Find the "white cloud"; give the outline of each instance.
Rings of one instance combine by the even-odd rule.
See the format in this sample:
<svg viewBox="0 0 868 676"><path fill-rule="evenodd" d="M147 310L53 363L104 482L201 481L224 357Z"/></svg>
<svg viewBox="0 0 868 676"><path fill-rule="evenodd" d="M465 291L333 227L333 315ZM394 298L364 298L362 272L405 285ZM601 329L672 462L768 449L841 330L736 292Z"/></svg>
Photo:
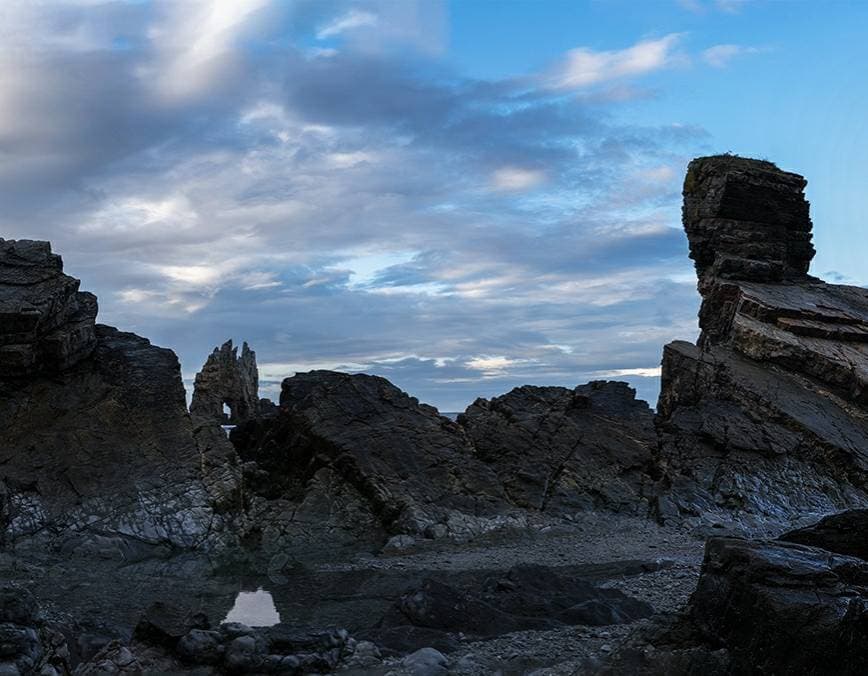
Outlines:
<svg viewBox="0 0 868 676"><path fill-rule="evenodd" d="M317 38L321 40L339 35L348 31L365 27L376 27L379 23L378 15L368 12L354 9L330 22L317 32Z"/></svg>
<svg viewBox="0 0 868 676"><path fill-rule="evenodd" d="M517 167L504 167L495 171L492 176L491 181L494 188L498 190L509 191L521 191L536 187L545 181L546 176L544 172L540 170L528 169Z"/></svg>
<svg viewBox="0 0 868 676"><path fill-rule="evenodd" d="M547 87L554 89L578 89L614 80L647 74L671 66L677 60L674 50L682 34L672 33L656 40L645 40L623 50L597 51L582 47L570 50L562 61L547 78Z"/></svg>
<svg viewBox="0 0 868 676"><path fill-rule="evenodd" d="M662 369L659 367L635 368L628 368L603 371L594 371L591 375L596 378L613 378L630 376L645 377L660 377Z"/></svg>
<svg viewBox="0 0 868 676"><path fill-rule="evenodd" d="M140 76L155 83L157 91L166 101L174 102L198 95L225 75L231 66L237 39L253 16L269 4L269 0L189 0L170 6L169 11L149 29L148 37L160 56L155 63L142 66L138 72Z"/></svg>
<svg viewBox="0 0 868 676"><path fill-rule="evenodd" d="M726 67L734 58L745 55L760 53L765 50L760 48L744 46L733 44L719 44L706 49L702 52L702 57L705 62L714 67L719 68Z"/></svg>

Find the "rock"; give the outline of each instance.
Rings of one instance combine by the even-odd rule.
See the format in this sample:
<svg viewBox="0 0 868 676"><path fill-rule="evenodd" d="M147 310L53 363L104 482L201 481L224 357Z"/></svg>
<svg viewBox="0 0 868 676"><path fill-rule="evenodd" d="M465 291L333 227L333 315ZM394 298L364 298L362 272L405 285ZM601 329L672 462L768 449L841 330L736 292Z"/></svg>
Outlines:
<svg viewBox="0 0 868 676"><path fill-rule="evenodd" d="M701 335L697 346L682 342L670 343L664 350L660 399L657 406L659 443L654 475L661 477L655 499L657 514L664 520L715 514L720 523L731 523L736 531L774 532L796 520L868 504L868 290L828 284L806 274L814 252L803 177L781 171L769 163L725 156L696 159L690 165L684 187L684 225L699 278Z"/></svg>
<svg viewBox="0 0 868 676"><path fill-rule="evenodd" d="M505 572L488 576L479 587L457 587L437 579L426 579L420 587L403 595L394 608L384 616L370 638L390 649L417 648L421 645L434 646L446 653L454 647L443 640L443 634L490 638L517 631L548 630L575 624L598 625L628 623L651 615L654 608L617 590L598 587L584 579L561 576L554 568L527 565L514 567ZM420 628L429 632L409 632L402 637L403 629ZM430 639L438 634L430 632L442 632L441 639L435 643Z"/></svg>
<svg viewBox="0 0 868 676"><path fill-rule="evenodd" d="M231 673L248 673L255 672L262 664L267 653L265 642L256 635L246 635L234 639L228 644L225 654L225 663L227 670Z"/></svg>
<svg viewBox="0 0 868 676"><path fill-rule="evenodd" d="M827 517L813 525L788 532L780 536L780 540L802 544L820 548L838 554L856 557L868 561L868 510L851 510Z"/></svg>
<svg viewBox="0 0 868 676"><path fill-rule="evenodd" d="M440 652L434 648L426 647L418 650L407 656L402 660L401 667L411 676L446 676L448 673L448 658Z"/></svg>
<svg viewBox="0 0 868 676"><path fill-rule="evenodd" d="M258 372L255 353L249 349L247 342L243 343L241 357L237 355L238 348L233 346L232 340L228 340L220 347L214 349L195 379L190 411L193 416L209 418L224 424L238 424L260 415L260 400L258 394ZM228 416L224 413L224 405L229 406L230 412ZM273 406L269 401L266 406L270 411Z"/></svg>
<svg viewBox="0 0 868 676"><path fill-rule="evenodd" d="M182 638L188 635L192 629L208 630L208 620L202 614L193 612L185 608L160 601L156 601L148 608L134 629L134 638L139 641L168 648L174 650ZM191 641L204 636L200 634L196 634Z"/></svg>
<svg viewBox="0 0 868 676"><path fill-rule="evenodd" d="M89 356L96 346L97 340L94 327L97 310L97 299L91 294L79 291L80 281L63 273L62 257L52 253L49 243L29 240L0 240L0 372L6 378L31 375L35 373L57 373L70 367Z"/></svg>
<svg viewBox="0 0 868 676"><path fill-rule="evenodd" d="M421 535L434 523L446 523L452 513L474 518L483 530L485 521L510 507L496 474L476 457L461 427L379 377L320 371L298 374L283 381L280 414L270 419L246 422L231 432L231 439L243 461L253 463L247 472L252 490L270 500L282 499L299 505L293 520L299 523L320 524L320 531L345 532L352 540L378 528L385 532ZM359 519L368 524L359 530Z"/></svg>
<svg viewBox="0 0 868 676"><path fill-rule="evenodd" d="M74 672L75 676L111 676L115 675L126 676L139 676L144 673L140 662L129 648L123 645L118 641L113 641L89 661L78 666Z"/></svg>
<svg viewBox="0 0 868 676"><path fill-rule="evenodd" d="M6 582L0 585L0 622L29 626L37 624L40 620L39 607L35 598L28 589Z"/></svg>
<svg viewBox="0 0 868 676"><path fill-rule="evenodd" d="M639 495L644 472L651 463L651 448L656 442L652 412L646 403L635 399L635 392L626 383L598 381L574 388L523 386L493 400L477 399L458 419L481 458L495 469L511 501L527 509L569 512L602 508L618 511L634 512L640 509Z"/></svg>
<svg viewBox="0 0 868 676"><path fill-rule="evenodd" d="M226 485L233 482L231 463L226 457L235 453L224 437L200 448L188 414L178 360L172 351L151 345L147 339L94 323L96 304L94 297L78 292L78 281L63 274L59 256L50 253L48 243L3 241L0 245L0 300L8 310L10 302L25 315L37 317L28 330L15 333L16 346L30 345L35 356L18 368L0 370L0 454L7 459L0 470L0 534L8 541L35 535L77 539L89 550L93 534L104 540L129 538L141 544L192 547L233 535L224 532L213 508L222 498L210 473L219 474ZM241 474L233 473L236 488ZM76 547L68 542L64 546L74 552ZM8 331L0 341L12 340Z"/></svg>
<svg viewBox="0 0 868 676"><path fill-rule="evenodd" d="M176 651L183 660L195 664L216 664L221 661L223 651L220 642L222 637L219 632L200 629L192 629L177 642Z"/></svg>
<svg viewBox="0 0 868 676"><path fill-rule="evenodd" d="M757 540L721 539L709 539L698 587L690 602L690 619L709 640L725 645L730 657L729 673L775 673L864 674L868 666L868 562L852 557L837 555L821 549L792 543Z"/></svg>

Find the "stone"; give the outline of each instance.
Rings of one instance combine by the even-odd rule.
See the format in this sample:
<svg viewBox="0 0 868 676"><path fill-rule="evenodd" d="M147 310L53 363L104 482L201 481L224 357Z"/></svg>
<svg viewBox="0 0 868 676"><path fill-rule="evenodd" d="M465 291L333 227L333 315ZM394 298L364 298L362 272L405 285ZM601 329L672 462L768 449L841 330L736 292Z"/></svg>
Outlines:
<svg viewBox="0 0 868 676"><path fill-rule="evenodd" d="M496 473L476 456L461 427L379 377L312 370L283 380L279 414L269 419L247 421L232 431L230 437L243 462L252 463L246 471L252 491L269 500L285 500L300 505L294 514L296 523L320 524L320 530L347 534L350 539L359 538L379 527L383 533L421 535L433 523L446 523L451 513L462 514L481 523L510 507ZM340 504L351 504L345 511Z"/></svg>
<svg viewBox="0 0 868 676"><path fill-rule="evenodd" d="M179 362L172 351L152 345L147 339L96 323L96 298L78 291L79 281L63 274L60 257L51 253L48 242L0 241L0 302L30 309L40 318L28 329L10 333L7 327L21 324L1 322L0 345L30 345L36 360L18 369L0 369L0 455L6 460L0 470L0 537L8 543L27 537L62 538L66 549L77 550L70 540L80 540L82 552L98 544L91 538L98 537L113 550L123 551L122 538L134 541L137 545L190 547L217 545L219 537L232 541L214 507L224 512L238 492L240 473L234 466L234 450L214 422L210 433L195 434L187 409Z"/></svg>
<svg viewBox="0 0 868 676"><path fill-rule="evenodd" d="M785 533L778 538L781 540L816 547L838 554L856 557L868 561L868 510L851 510L829 516L812 525Z"/></svg>
<svg viewBox="0 0 868 676"><path fill-rule="evenodd" d="M616 511L634 512L641 509L640 494L644 473L652 462L651 449L656 440L652 412L646 403L635 399L635 391L623 382L596 381L575 388L522 386L491 400L477 399L458 419L480 458L495 469L512 503L528 509L567 513L582 510L605 509Z"/></svg>
<svg viewBox="0 0 868 676"><path fill-rule="evenodd" d="M657 418L659 441L652 474L658 485L648 493L660 519L713 518L739 532L779 532L794 522L868 504L868 290L829 284L806 274L814 252L804 178L761 161L721 156L693 160L685 178L683 218L699 281L701 335L696 345L678 341L665 346Z"/></svg>
<svg viewBox="0 0 868 676"><path fill-rule="evenodd" d="M139 676L145 673L139 660L131 650L118 641L114 641L109 644L88 662L80 664L74 671L74 676Z"/></svg>
<svg viewBox="0 0 868 676"><path fill-rule="evenodd" d="M794 543L720 538L708 540L700 581L690 603L690 618L704 635L728 648L731 673L792 673L853 674L866 673L868 666L868 561Z"/></svg>
<svg viewBox="0 0 868 676"><path fill-rule="evenodd" d="M133 635L136 640L165 647L174 650L182 638L189 634L192 629L208 630L208 621L201 614L195 613L186 608L161 601L155 601L145 612L135 627ZM196 634L192 639L201 638L202 634Z"/></svg>
<svg viewBox="0 0 868 676"><path fill-rule="evenodd" d="M226 424L237 425L260 415L260 401L258 393L258 372L255 354L244 341L240 358L232 340L228 340L221 346L213 351L206 361L201 371L196 375L190 409L191 414L196 417L205 417ZM230 408L230 414L224 413L224 404Z"/></svg>
<svg viewBox="0 0 868 676"><path fill-rule="evenodd" d="M195 664L218 664L222 658L221 634L216 631L197 629L192 629L177 642L176 651L183 660Z"/></svg>
<svg viewBox="0 0 868 676"><path fill-rule="evenodd" d="M410 676L446 676L448 673L448 658L436 649L430 647L426 647L418 650L405 657L402 661L401 666Z"/></svg>
<svg viewBox="0 0 868 676"><path fill-rule="evenodd" d="M63 371L89 356L96 346L97 340L94 328L98 302L93 294L79 291L80 281L63 273L62 258L52 252L49 242L0 239L0 379L31 375L36 372L53 374Z"/></svg>
<svg viewBox="0 0 868 676"><path fill-rule="evenodd" d="M392 610L383 617L371 638L390 649L421 647L416 642L448 652L454 648L444 638L460 634L483 639L518 631L547 630L578 624L593 626L629 623L653 615L653 609L649 604L632 598L617 590L599 587L583 578L562 575L554 568L530 565L513 566L507 571L487 576L481 583L459 586L431 578L424 580L421 586L403 595ZM432 641L440 632L440 641Z"/></svg>

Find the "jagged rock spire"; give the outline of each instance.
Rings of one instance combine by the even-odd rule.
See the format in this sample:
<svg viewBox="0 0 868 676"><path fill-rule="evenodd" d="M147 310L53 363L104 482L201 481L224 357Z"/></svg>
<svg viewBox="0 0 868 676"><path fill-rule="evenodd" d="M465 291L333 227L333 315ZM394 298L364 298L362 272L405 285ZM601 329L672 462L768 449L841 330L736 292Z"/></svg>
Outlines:
<svg viewBox="0 0 868 676"><path fill-rule="evenodd" d="M259 415L258 372L255 354L244 341L239 358L237 348L230 339L211 353L200 372L196 375L190 411L195 416L208 417L234 424L256 417ZM231 412L228 417L224 412L224 403L228 406Z"/></svg>

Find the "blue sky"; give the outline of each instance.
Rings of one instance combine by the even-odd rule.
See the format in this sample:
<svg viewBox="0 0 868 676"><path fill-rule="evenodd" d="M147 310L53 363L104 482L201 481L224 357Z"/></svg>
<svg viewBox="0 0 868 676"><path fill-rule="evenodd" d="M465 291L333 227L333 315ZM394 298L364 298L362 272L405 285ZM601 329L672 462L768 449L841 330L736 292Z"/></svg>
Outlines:
<svg viewBox="0 0 868 676"><path fill-rule="evenodd" d="M724 151L765 158L808 177L818 255L811 271L832 280L865 284L868 123L867 3L762 2L758 0L686 0L667 2L461 2L358 0L7 1L0 8L0 236L49 239L85 288L99 294L101 321L140 333L177 352L190 379L213 347L230 337L249 341L258 354L266 394L276 396L280 378L313 367L377 373L443 410L460 410L477 396L492 396L524 383L574 385L595 378L626 379L653 403L662 344L675 338L695 339L698 298L680 222L680 183L690 157Z"/></svg>

